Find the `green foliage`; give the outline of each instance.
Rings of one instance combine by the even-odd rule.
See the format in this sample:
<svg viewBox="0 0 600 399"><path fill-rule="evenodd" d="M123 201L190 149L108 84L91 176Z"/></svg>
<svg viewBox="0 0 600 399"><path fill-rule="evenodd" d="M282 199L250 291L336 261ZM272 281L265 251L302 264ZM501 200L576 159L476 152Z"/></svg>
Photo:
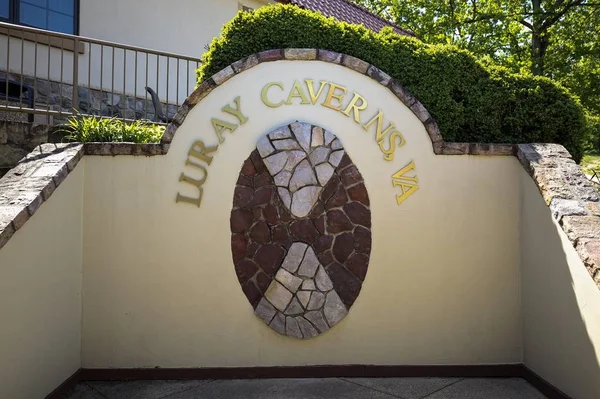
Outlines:
<svg viewBox="0 0 600 399"><path fill-rule="evenodd" d="M164 126L154 124L144 121L126 122L113 118L103 118L95 116L90 116L76 115L69 118L67 122L63 125L63 131L69 133L65 138L70 141L74 141L83 143L92 142L122 142L145 143L154 143L159 142L165 130Z"/></svg>
<svg viewBox="0 0 600 399"><path fill-rule="evenodd" d="M587 126L587 132L586 136L588 140L586 148L586 152L600 153L600 116L599 116L589 114L586 116L587 120L586 128Z"/></svg>
<svg viewBox="0 0 600 399"><path fill-rule="evenodd" d="M397 35L390 28L375 33L361 26L346 24L294 6L276 5L262 8L252 13L241 13L225 26L221 37L213 41L208 52L204 54L202 67L198 70L198 79L201 81L236 61L257 52L278 48L317 48L335 51L355 56L384 70L419 99L436 120L446 141L500 143L551 142L563 144L576 159L581 156L584 134L584 115L580 105L566 90L546 78L517 75L488 61L479 61L470 52L448 45L429 45L412 38Z"/></svg>

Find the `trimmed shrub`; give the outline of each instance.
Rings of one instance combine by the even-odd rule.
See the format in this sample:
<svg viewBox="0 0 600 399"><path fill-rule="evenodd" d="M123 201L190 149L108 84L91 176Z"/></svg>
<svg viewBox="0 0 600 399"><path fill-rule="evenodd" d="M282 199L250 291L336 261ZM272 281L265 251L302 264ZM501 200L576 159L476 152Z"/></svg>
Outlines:
<svg viewBox="0 0 600 399"><path fill-rule="evenodd" d="M144 121L126 122L113 118L103 118L95 116L88 116L76 115L69 118L63 126L63 131L68 133L65 137L66 140L84 143L91 142L121 142L144 143L154 143L159 142L165 130L164 126L158 125Z"/></svg>
<svg viewBox="0 0 600 399"><path fill-rule="evenodd" d="M581 106L565 89L547 78L516 75L505 69L477 59L469 52L448 45L428 45L416 39L398 35L389 27L376 34L360 25L353 25L325 17L318 13L301 9L295 6L279 4L261 8L253 12L241 12L223 28L221 37L215 38L202 58L203 63L197 73L200 82L236 61L263 50L283 48L316 48L334 51L354 56L374 65L385 71L419 99L436 120L445 141L496 143L554 142L564 145L577 160L581 157L585 133L585 119Z"/></svg>

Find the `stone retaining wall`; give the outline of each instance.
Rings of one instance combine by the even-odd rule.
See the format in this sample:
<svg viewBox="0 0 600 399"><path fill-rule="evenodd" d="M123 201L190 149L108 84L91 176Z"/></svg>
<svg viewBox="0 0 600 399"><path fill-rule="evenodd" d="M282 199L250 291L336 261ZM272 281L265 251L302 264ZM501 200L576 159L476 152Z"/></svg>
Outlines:
<svg viewBox="0 0 600 399"><path fill-rule="evenodd" d="M556 144L524 144L518 146L518 159L535 182L546 203L549 207L553 216L559 223L575 248L596 284L600 287L600 197L598 193L568 152L563 146Z"/></svg>

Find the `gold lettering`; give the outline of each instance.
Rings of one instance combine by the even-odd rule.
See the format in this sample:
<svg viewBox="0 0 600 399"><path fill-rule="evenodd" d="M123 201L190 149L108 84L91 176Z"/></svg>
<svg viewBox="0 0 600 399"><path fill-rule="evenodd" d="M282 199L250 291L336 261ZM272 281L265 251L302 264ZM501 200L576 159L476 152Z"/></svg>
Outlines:
<svg viewBox="0 0 600 399"><path fill-rule="evenodd" d="M322 104L323 106L339 111L341 108L341 103L345 94L347 90L345 87L329 82L328 82L330 86L329 91L325 100ZM339 106L335 106L331 103L333 99L337 99L340 104ZM342 94L335 94L335 90L339 89L342 90Z"/></svg>
<svg viewBox="0 0 600 399"><path fill-rule="evenodd" d="M189 156L196 158L204 162L208 165L210 165L213 159L213 156L206 155L214 152L218 150L218 145L216 146L206 147L203 141L199 140L192 145L188 153Z"/></svg>
<svg viewBox="0 0 600 399"><path fill-rule="evenodd" d="M419 189L418 185L407 183L405 183L401 181L395 181L394 179L393 183L394 187L400 187L402 191L402 194L396 196L397 202L398 206L399 205L404 201L411 195Z"/></svg>
<svg viewBox="0 0 600 399"><path fill-rule="evenodd" d="M240 98L239 96L234 99L234 100L236 107L237 108L232 108L229 104L223 107L222 111L230 114L234 116L239 120L242 125L246 123L248 119L248 118L243 115L241 111L240 102Z"/></svg>
<svg viewBox="0 0 600 399"><path fill-rule="evenodd" d="M350 112L353 111L354 115L354 120L360 124L360 119L359 112L367 108L368 104L364 97L363 97L357 93L354 93L354 96L346 108L346 109L341 112L347 116L350 116ZM361 104L357 104L359 100Z"/></svg>
<svg viewBox="0 0 600 399"><path fill-rule="evenodd" d="M406 143L404 138L403 138L402 134L397 131L395 131L388 136L389 148L386 150L383 145L384 141L383 139L378 142L379 147L381 151L384 155L384 159L387 161L392 161L394 158L394 152L396 148L395 144L396 138L400 138L397 147L402 147Z"/></svg>
<svg viewBox="0 0 600 399"><path fill-rule="evenodd" d="M198 180L191 178L187 176L183 173L180 175L179 182L184 182L188 183L197 187L199 191L199 194L197 198L195 198L184 196L178 193L176 199L176 203L183 202L189 203L200 207L201 202L203 194L203 188L201 187L207 178L207 173L206 168L197 164L193 165L203 170L204 174L202 179ZM187 160L186 165L191 161Z"/></svg>
<svg viewBox="0 0 600 399"><path fill-rule="evenodd" d="M211 120L213 127L214 128L220 144L224 142L224 137L223 139L222 134L225 130L229 130L232 133L237 129L238 125L227 122L219 119L213 118Z"/></svg>
<svg viewBox="0 0 600 399"><path fill-rule="evenodd" d="M384 136L388 134L388 133L396 128L393 122L390 122L389 126L384 130L382 131L383 127L383 123L384 115L383 111L379 110L377 114L369 121L363 125L364 130L368 130L371 125L377 120L376 135L376 143L382 140Z"/></svg>
<svg viewBox="0 0 600 399"><path fill-rule="evenodd" d="M418 190L418 178L415 173L413 176L407 176L406 174L412 171L414 174L415 170L415 165L413 160L411 162L392 176L392 182L394 187L401 187L402 194L396 196L398 206L411 195Z"/></svg>
<svg viewBox="0 0 600 399"><path fill-rule="evenodd" d="M274 108L276 108L284 104L283 100L278 103L273 103L269 101L267 96L268 92L268 91L272 86L276 86L279 87L283 92L284 88L284 87L283 83L279 82L271 82L264 86L264 87L261 92L261 96L263 103L269 107Z"/></svg>
<svg viewBox="0 0 600 399"><path fill-rule="evenodd" d="M306 96L299 81L295 81L292 90L291 90L286 102L284 103L287 105L291 105L292 103L292 99L295 98L300 98L301 100L300 104L306 104L310 105L310 102Z"/></svg>
<svg viewBox="0 0 600 399"><path fill-rule="evenodd" d="M313 105L316 104L316 103L322 92L327 83L326 81L320 81L320 86L317 93L315 95L314 91L313 80L309 79L305 79L305 82Z"/></svg>

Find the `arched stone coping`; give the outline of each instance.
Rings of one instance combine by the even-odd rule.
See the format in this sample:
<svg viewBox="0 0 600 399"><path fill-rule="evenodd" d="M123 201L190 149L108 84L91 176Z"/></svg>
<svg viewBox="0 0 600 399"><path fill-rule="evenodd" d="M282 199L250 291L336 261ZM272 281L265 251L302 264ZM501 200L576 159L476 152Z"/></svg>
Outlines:
<svg viewBox="0 0 600 399"><path fill-rule="evenodd" d="M166 145L171 143L176 132L185 120L189 111L213 90L235 76L261 63L284 60L295 61L318 61L331 63L343 66L362 74L366 75L388 89L404 104L413 112L424 125L430 137L435 154L446 155L516 155L516 145L510 144L453 143L444 142L436 122L424 106L411 94L390 76L377 67L355 57L331 51L318 49L273 49L251 55L230 65L206 80L188 97L175 116L173 122L167 128L160 143Z"/></svg>

